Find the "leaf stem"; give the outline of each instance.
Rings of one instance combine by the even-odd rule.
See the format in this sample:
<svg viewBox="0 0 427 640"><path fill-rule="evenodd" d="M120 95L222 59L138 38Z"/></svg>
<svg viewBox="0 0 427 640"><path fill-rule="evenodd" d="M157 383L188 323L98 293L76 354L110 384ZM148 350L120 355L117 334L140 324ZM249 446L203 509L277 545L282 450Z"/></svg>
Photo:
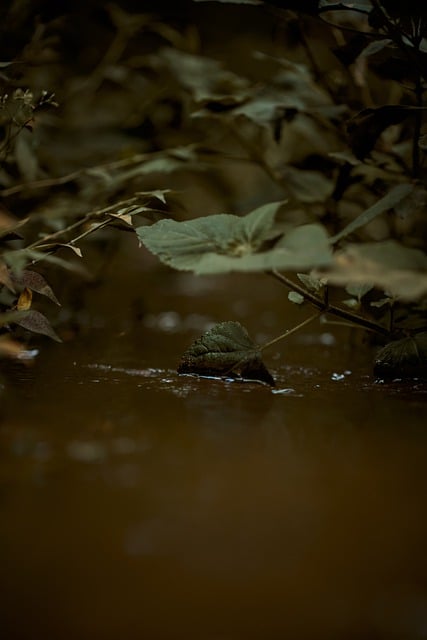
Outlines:
<svg viewBox="0 0 427 640"><path fill-rule="evenodd" d="M270 347L280 341L289 336L322 315L322 311L311 316L302 322L288 330L282 334L270 341L264 344L259 346L259 350L262 351L265 349Z"/></svg>
<svg viewBox="0 0 427 640"><path fill-rule="evenodd" d="M328 313L344 319L369 330L374 331L382 335L387 336L389 335L389 331L382 326L361 316L358 315L331 304L306 290L305 288L295 283L282 274L275 270L267 272L287 287L303 296L305 300L309 302L323 313Z"/></svg>

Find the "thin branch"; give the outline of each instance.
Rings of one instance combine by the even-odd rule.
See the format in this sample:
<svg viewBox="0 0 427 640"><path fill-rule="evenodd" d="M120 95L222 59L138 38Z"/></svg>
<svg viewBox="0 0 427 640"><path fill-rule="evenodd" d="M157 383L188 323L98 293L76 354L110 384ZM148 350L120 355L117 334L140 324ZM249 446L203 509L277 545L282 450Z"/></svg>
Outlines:
<svg viewBox="0 0 427 640"><path fill-rule="evenodd" d="M389 332L387 329L380 325L363 317L326 302L317 296L308 291L303 287L292 281L282 274L275 270L267 272L283 284L292 290L300 294L306 300L318 309L324 313L329 313L365 328L385 336L389 336Z"/></svg>
<svg viewBox="0 0 427 640"><path fill-rule="evenodd" d="M72 246L73 246L79 241L86 237L92 233L101 229L109 225L111 221L111 220L107 219L91 227L74 238L67 243L68 244Z"/></svg>
<svg viewBox="0 0 427 640"><path fill-rule="evenodd" d="M137 195L130 198L101 209L92 211L87 214L69 226L47 235L40 238L25 248L28 249L34 249L39 247L54 240L56 240L96 218L108 213L124 205L129 205L138 200ZM85 235L89 235L86 232L82 235L69 242L75 242Z"/></svg>
<svg viewBox="0 0 427 640"><path fill-rule="evenodd" d="M314 320L319 318L322 314L322 312L313 315L308 318L302 322L288 330L279 336L264 344L259 346L259 351L262 351L268 348L292 334L308 324Z"/></svg>
<svg viewBox="0 0 427 640"><path fill-rule="evenodd" d="M0 196L6 197L27 190L48 188L69 183L85 175L89 175L97 170L113 170L134 165L156 157L165 155L165 150L159 152L140 154L136 154L131 157L107 163L81 169L75 171L57 178L50 178L19 184L0 191Z"/></svg>

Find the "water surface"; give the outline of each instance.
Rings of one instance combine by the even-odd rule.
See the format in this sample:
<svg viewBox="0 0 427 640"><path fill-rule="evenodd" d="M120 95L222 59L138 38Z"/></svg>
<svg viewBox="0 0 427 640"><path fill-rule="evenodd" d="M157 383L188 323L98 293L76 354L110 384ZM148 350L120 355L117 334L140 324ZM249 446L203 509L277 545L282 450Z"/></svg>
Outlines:
<svg viewBox="0 0 427 640"><path fill-rule="evenodd" d="M115 639L120 638L174 639L425 638L427 634L427 514L427 475L426 384L381 383L370 377L369 354L350 347L346 336L327 327L308 328L266 358L278 386L199 379L175 374L176 361L191 340L214 320L244 319L257 339L271 338L293 319L276 310L265 312L265 301L277 289L261 287L255 296L249 282L237 301L234 288L211 282L210 293L178 290L179 278L160 287L138 326L89 328L82 336L62 345L44 344L33 366L13 366L3 391L0 430L0 484L1 624L7 638Z"/></svg>

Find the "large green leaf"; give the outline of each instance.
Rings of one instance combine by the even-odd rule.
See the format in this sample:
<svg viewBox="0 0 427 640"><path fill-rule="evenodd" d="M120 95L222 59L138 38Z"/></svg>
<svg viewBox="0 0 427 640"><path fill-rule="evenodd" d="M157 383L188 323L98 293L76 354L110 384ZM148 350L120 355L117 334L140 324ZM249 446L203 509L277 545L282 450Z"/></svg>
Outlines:
<svg viewBox="0 0 427 640"><path fill-rule="evenodd" d="M327 266L331 260L331 254L328 237L324 228L319 224L306 224L293 229L284 236L280 240L272 249L242 255L238 257L231 255L223 255L216 253L208 253L202 256L195 270L196 274L208 274L223 273L235 271L254 272L277 270L308 270L314 267Z"/></svg>
<svg viewBox="0 0 427 640"><path fill-rule="evenodd" d="M216 376L240 379L261 381L274 386L274 380L262 361L261 354L257 345L253 342L245 328L237 322L227 321L216 325L206 332L191 345L183 355L178 367L178 373L189 374L194 374L202 376Z"/></svg>
<svg viewBox="0 0 427 640"><path fill-rule="evenodd" d="M163 262L177 269L193 271L197 274L216 274L237 271L262 271L276 269L304 270L328 265L331 259L331 252L326 231L320 224L303 225L292 230L283 237L271 248L266 248L266 243L277 235L274 226L275 216L282 203L278 202L265 205L243 217L225 214L214 215L183 222L178 222L171 220L162 220L151 226L138 228L137 232L144 245Z"/></svg>

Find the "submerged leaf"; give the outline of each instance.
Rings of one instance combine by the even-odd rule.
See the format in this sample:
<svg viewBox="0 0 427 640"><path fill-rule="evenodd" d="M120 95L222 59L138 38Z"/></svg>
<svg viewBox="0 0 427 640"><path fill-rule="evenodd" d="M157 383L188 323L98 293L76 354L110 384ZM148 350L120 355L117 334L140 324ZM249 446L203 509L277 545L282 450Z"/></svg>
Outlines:
<svg viewBox="0 0 427 640"><path fill-rule="evenodd" d="M375 359L374 374L383 378L427 378L427 332L423 332L411 337L409 337L394 341L388 344L379 351Z"/></svg>
<svg viewBox="0 0 427 640"><path fill-rule="evenodd" d="M194 374L202 376L225 376L233 378L259 381L274 386L274 380L262 361L261 354L257 345L253 342L245 328L239 322L227 321L216 325L205 333L191 345L183 355L178 367L178 373L189 374Z"/></svg>

